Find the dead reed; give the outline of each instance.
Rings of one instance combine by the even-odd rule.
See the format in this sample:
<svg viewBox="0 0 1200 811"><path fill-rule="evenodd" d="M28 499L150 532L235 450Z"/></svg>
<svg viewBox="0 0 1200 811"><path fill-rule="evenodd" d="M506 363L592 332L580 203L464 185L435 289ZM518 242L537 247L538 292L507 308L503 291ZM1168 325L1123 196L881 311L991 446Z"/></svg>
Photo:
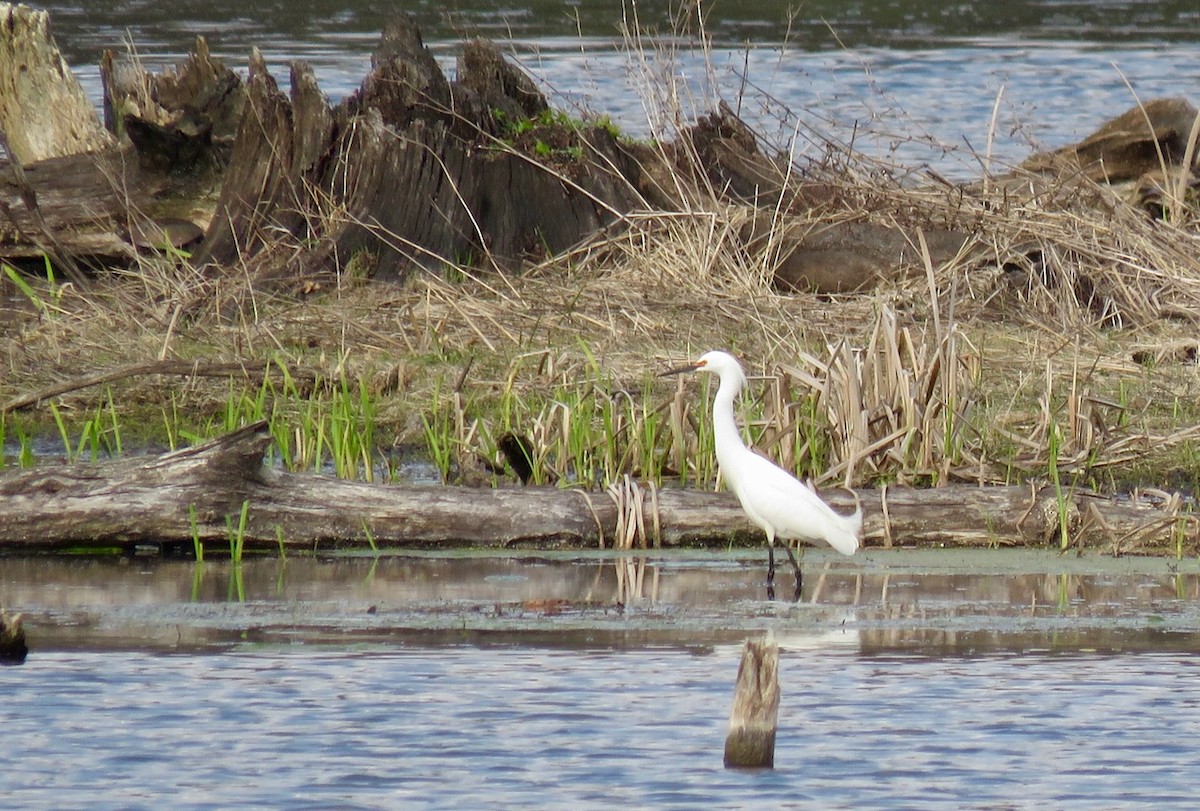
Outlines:
<svg viewBox="0 0 1200 811"><path fill-rule="evenodd" d="M780 292L772 285L779 250L749 250L742 234L765 210L730 200L707 176L692 171L699 156L670 155L680 209L628 214L586 244L516 273L497 273L493 261L417 273L401 286L367 283L353 274L314 280L300 295L271 293L257 266L231 267L226 274L199 274L181 256L145 262L135 270L102 279L86 292L51 280L31 281L30 307L4 318L0 403L95 368L164 359L279 365L318 380L338 381L369 410L376 448L415 443L429 449L448 478L471 479L470 472L499 464L498 438L517 431L532 441L537 480L605 487L629 476L710 486L716 481L702 390L670 387L652 376L668 363L718 346L738 353L756 379L742 411L749 438L787 467L820 481L848 484L1012 481L1058 475L1095 485L1199 480L1200 395L1195 374L1200 277L1194 204L1177 184L1166 219L1151 219L1122 192L1072 175L1036 175L1015 171L962 185L869 158L829 137L821 160L785 167L776 201L764 208L775 224L803 230L840 222L877 223L911 234L917 270L886 279L869 292L828 296ZM155 440L153 413L181 412L194 433L227 410L230 385L195 375L136 377L110 384L111 398ZM656 135L679 134L681 87L649 80ZM103 394L84 388L52 399L67 422L94 414ZM935 264L921 234L936 227L969 236L959 254ZM48 410L2 417L25 435L49 424ZM278 415L294 422L312 391L299 386ZM817 184L824 193L820 207L793 206L800 188ZM371 470L359 449L352 470Z"/></svg>

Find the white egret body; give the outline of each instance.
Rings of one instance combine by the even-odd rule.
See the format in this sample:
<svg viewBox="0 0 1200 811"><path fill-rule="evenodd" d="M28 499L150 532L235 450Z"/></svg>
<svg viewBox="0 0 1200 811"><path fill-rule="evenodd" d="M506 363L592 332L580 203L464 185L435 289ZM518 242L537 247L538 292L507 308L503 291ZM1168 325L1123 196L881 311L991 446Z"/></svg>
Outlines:
<svg viewBox="0 0 1200 811"><path fill-rule="evenodd" d="M795 569L799 589L800 571L788 540L817 545L825 543L844 555L853 555L859 547L862 524L861 502L851 516L841 516L806 485L772 462L749 449L743 442L734 417L734 401L747 380L736 358L722 351L710 351L688 366L665 373L670 374L693 371L709 372L718 375L720 382L713 404L713 418L717 461L726 484L735 494L749 519L766 533L768 543L770 566L768 576L769 592L773 594L774 544L777 538L782 540Z"/></svg>

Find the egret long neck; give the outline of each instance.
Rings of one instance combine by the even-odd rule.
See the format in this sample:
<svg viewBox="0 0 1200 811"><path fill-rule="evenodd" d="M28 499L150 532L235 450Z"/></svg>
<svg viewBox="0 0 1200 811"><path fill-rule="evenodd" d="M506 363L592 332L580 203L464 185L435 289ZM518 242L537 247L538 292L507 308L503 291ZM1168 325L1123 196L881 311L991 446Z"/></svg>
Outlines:
<svg viewBox="0 0 1200 811"><path fill-rule="evenodd" d="M713 403L713 415L715 446L717 459L722 469L722 474L728 484L737 487L736 477L739 466L732 462L739 453L746 450L736 422L734 409L736 398L742 387L741 379L723 375Z"/></svg>

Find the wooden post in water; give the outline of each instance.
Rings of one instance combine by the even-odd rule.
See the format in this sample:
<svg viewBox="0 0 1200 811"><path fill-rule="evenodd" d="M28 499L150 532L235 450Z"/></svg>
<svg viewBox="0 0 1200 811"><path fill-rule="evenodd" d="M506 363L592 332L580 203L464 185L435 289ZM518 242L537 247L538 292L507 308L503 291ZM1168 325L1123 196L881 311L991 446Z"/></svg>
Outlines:
<svg viewBox="0 0 1200 811"><path fill-rule="evenodd" d="M20 664L24 662L28 651L20 613L12 614L0 609L0 665Z"/></svg>
<svg viewBox="0 0 1200 811"><path fill-rule="evenodd" d="M778 646L771 637L763 640L746 642L738 672L728 734L725 743L724 762L725 768L773 768L778 708L780 696L778 681Z"/></svg>

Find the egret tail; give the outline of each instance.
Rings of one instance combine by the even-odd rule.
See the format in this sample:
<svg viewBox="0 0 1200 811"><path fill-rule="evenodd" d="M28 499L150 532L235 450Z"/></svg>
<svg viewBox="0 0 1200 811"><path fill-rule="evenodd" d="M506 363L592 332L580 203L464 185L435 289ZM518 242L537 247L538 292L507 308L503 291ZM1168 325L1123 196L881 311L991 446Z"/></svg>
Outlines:
<svg viewBox="0 0 1200 811"><path fill-rule="evenodd" d="M859 549L863 518L863 513L861 500L853 490L849 490L856 500L856 510L849 516L843 516L833 512L836 519L829 528L825 537L830 546L842 554L847 556L852 555Z"/></svg>

